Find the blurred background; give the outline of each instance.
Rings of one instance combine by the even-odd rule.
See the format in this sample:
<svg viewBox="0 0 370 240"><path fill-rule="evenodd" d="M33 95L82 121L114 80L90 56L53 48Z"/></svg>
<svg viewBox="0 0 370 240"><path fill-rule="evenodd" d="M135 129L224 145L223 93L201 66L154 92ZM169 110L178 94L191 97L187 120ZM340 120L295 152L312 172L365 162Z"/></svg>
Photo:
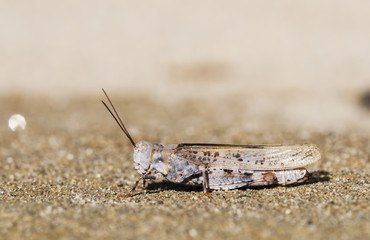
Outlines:
<svg viewBox="0 0 370 240"><path fill-rule="evenodd" d="M188 99L201 102L211 102L226 109L224 114L237 116L246 110L257 122L263 119L297 127L306 126L320 130L369 132L370 126L368 104L365 95L370 89L370 2L364 1L353 3L337 0L323 1L191 1L177 2L166 0L151 2L123 1L114 0L110 1L50 1L44 0L24 1L1 1L0 20L0 96L42 96L60 101L74 97L95 96L100 99L102 86L114 96L147 96L164 104L175 104ZM226 111L231 105L235 106L232 111Z"/></svg>

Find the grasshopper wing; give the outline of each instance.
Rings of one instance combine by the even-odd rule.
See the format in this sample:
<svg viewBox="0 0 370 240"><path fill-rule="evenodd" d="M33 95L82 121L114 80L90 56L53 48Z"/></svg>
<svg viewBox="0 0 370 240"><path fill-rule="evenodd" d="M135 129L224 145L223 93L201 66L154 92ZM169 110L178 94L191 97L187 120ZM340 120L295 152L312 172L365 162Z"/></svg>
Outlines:
<svg viewBox="0 0 370 240"><path fill-rule="evenodd" d="M195 144L179 144L170 157L190 162L197 165L216 168L250 170L283 170L294 169L302 167L318 161L320 158L320 153L318 148L314 145L290 145L283 146L275 145L229 145Z"/></svg>

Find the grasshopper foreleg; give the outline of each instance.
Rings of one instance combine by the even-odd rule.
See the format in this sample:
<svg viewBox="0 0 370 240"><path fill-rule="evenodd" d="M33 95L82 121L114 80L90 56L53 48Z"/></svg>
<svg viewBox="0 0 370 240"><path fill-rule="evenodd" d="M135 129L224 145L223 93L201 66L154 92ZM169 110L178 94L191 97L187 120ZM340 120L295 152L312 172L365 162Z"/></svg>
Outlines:
<svg viewBox="0 0 370 240"><path fill-rule="evenodd" d="M142 181L143 179L143 188L145 187L145 183L146 181L144 180L151 179L155 179L155 176L147 175L141 175L137 181L135 183L133 187L129 193L124 195L120 194L117 196L118 198L123 197L131 197L136 189L136 188L138 185L141 179Z"/></svg>

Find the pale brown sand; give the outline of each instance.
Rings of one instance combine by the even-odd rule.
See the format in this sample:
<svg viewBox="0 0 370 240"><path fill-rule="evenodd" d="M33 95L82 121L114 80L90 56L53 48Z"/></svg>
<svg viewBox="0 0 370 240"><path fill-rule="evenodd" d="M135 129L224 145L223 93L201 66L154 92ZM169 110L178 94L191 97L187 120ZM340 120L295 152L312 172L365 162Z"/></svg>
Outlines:
<svg viewBox="0 0 370 240"><path fill-rule="evenodd" d="M96 97L71 100L63 106L47 99L11 97L1 100L1 119L5 119L15 111L22 113L29 123L25 131L12 132L3 123L1 127L0 164L0 232L3 239L84 239L88 238L107 239L117 238L128 239L187 239L191 238L234 239L258 238L279 239L285 238L314 239L365 239L369 236L369 167L370 141L367 135L357 132L340 133L285 127L264 122L264 128L244 127L244 122L254 118L248 110L244 110L243 118L235 118L231 125L228 114L222 114L209 103L188 101L170 107L144 97L115 98L118 110L126 112L123 116L135 140L145 139L154 142L167 143L190 142L204 142L246 144L253 143L316 143L321 150L322 160L311 167L313 175L306 183L293 186L225 191L214 191L211 198L204 197L201 187L182 185L159 181L149 184L146 190L139 190L131 199L117 198L117 194L126 194L138 176L133 167L131 145L125 138ZM221 103L220 109L227 112Z"/></svg>

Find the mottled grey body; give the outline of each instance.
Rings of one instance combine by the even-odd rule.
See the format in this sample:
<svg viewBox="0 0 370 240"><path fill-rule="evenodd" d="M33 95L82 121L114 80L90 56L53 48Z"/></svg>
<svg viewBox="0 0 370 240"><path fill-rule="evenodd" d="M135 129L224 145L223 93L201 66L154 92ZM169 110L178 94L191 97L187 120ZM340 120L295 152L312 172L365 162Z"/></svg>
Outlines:
<svg viewBox="0 0 370 240"><path fill-rule="evenodd" d="M284 185L303 181L307 179L308 173L306 169L301 167L316 161L321 157L316 146L312 145L279 146L257 145L229 145L183 144L159 145L150 143L145 141L141 141L135 145L134 154L135 167L142 176L149 176L154 174L155 178L164 177L171 182L202 184L206 186L210 189L233 189L248 186L258 186L278 184Z"/></svg>

